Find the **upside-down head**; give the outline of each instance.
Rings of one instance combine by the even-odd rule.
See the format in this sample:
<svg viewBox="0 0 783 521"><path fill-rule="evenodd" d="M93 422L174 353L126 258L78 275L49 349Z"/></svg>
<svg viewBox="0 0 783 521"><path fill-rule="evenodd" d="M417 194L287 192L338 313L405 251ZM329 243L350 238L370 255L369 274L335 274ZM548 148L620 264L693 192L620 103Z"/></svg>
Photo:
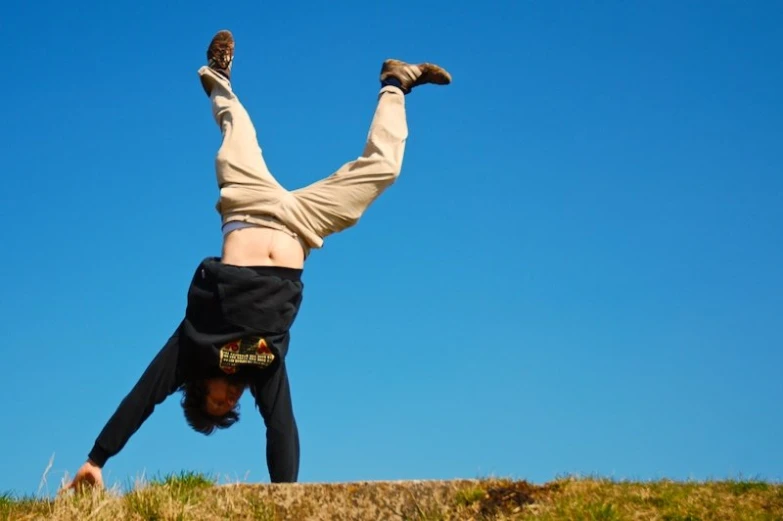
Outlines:
<svg viewBox="0 0 783 521"><path fill-rule="evenodd" d="M203 380L188 382L182 385L181 389L183 393L181 403L187 423L196 431L209 436L217 429L225 429L231 426L239 420L239 400L246 386L244 382L224 377L216 377Z"/></svg>

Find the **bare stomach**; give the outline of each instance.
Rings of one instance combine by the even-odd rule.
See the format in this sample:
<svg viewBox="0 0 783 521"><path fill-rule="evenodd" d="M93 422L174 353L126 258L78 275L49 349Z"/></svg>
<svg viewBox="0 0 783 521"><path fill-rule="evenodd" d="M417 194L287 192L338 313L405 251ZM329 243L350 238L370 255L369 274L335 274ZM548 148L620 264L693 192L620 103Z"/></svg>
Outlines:
<svg viewBox="0 0 783 521"><path fill-rule="evenodd" d="M283 231L262 227L253 227L235 230L228 234L223 240L222 263L239 266L275 266L302 269L304 264L304 251L298 240Z"/></svg>

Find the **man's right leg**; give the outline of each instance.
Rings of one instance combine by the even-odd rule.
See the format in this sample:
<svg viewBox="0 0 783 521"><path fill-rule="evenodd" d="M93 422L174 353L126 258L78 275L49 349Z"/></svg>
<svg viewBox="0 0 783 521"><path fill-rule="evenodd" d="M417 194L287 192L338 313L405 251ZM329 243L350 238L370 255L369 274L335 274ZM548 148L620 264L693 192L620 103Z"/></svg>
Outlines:
<svg viewBox="0 0 783 521"><path fill-rule="evenodd" d="M213 115L222 133L223 139L216 158L216 174L219 188L234 185L253 186L259 203L275 203L285 194L285 190L269 171L263 157L262 151L258 143L256 130L249 115L232 88L230 78L234 47L233 37L229 31L220 31L214 37L207 52L208 65L200 68L198 72L203 86L211 101Z"/></svg>

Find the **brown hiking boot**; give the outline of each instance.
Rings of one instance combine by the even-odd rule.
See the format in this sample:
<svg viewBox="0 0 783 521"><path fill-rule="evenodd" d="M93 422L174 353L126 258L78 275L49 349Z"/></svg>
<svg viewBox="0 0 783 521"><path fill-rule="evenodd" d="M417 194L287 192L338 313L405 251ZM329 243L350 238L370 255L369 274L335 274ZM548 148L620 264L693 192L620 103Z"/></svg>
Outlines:
<svg viewBox="0 0 783 521"><path fill-rule="evenodd" d="M399 80L401 90L406 94L410 92L414 87L425 84L447 85L451 83L451 76L446 70L439 66L431 63L413 64L409 64L399 60L389 59L384 62L382 68L380 77L382 84L394 84L393 79Z"/></svg>
<svg viewBox="0 0 783 521"><path fill-rule="evenodd" d="M216 72L230 81L231 77L231 70L233 62L235 44L233 36L231 32L227 30L221 30L215 34L211 41L206 54L208 67ZM202 76L202 84L208 96L210 95L212 84L206 77Z"/></svg>
<svg viewBox="0 0 783 521"><path fill-rule="evenodd" d="M215 34L211 41L207 51L207 63L209 67L222 74L230 80L231 69L233 61L235 44L233 36L231 32L227 30L222 30Z"/></svg>

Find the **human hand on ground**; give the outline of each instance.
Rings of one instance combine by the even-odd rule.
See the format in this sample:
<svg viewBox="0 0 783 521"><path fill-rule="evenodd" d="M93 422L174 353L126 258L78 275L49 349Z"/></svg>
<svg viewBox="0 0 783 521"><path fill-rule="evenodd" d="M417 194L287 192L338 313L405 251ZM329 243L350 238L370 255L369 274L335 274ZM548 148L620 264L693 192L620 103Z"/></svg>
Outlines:
<svg viewBox="0 0 783 521"><path fill-rule="evenodd" d="M103 488L102 473L101 468L94 464L91 460L87 460L77 472L72 481L63 488L62 492L73 489L80 493L86 486Z"/></svg>

